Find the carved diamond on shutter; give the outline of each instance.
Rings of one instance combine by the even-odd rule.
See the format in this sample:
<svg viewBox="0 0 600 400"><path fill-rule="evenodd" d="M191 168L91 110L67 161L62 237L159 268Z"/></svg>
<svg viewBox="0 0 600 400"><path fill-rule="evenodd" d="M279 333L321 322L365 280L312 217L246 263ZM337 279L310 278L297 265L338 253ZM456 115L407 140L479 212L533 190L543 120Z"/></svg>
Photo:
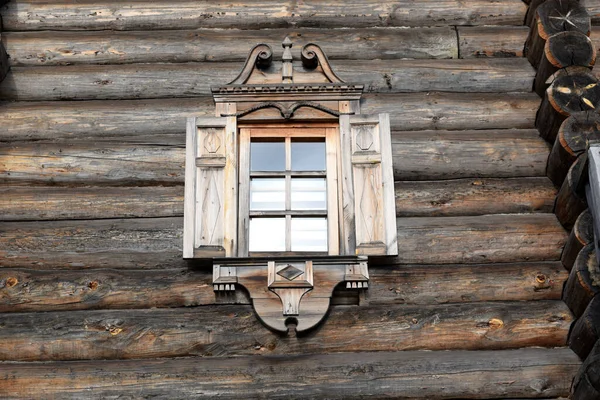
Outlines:
<svg viewBox="0 0 600 400"><path fill-rule="evenodd" d="M394 188L391 148L391 135L389 125L389 117L386 113L377 115L344 115L340 117L340 126L342 154L343 221L344 221L342 242L344 255L397 255L397 239Z"/></svg>
<svg viewBox="0 0 600 400"><path fill-rule="evenodd" d="M233 257L237 255L237 186L236 117L221 117L219 118L189 118L187 126L184 224L184 258L203 258L219 256Z"/></svg>

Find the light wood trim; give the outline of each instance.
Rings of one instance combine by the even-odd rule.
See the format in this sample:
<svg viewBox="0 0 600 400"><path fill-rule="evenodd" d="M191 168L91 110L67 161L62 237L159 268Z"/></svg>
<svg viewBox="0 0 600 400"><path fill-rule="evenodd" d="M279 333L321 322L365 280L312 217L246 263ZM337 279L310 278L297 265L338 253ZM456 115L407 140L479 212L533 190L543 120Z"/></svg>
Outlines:
<svg viewBox="0 0 600 400"><path fill-rule="evenodd" d="M391 139L391 132L389 114L383 113L379 115L379 126L382 162L382 171L384 224L387 255L398 255L398 239L396 223L395 193L395 189L393 171L393 163Z"/></svg>
<svg viewBox="0 0 600 400"><path fill-rule="evenodd" d="M341 115L339 121L340 137L340 146L338 162L340 164L341 178L341 198L339 208L340 212L341 228L340 236L341 246L340 251L342 255L354 255L356 248L355 225L354 196L354 188L351 159L350 155L352 154L350 118L348 115Z"/></svg>
<svg viewBox="0 0 600 400"><path fill-rule="evenodd" d="M268 127L260 128L252 127L251 132L251 137L256 138L298 138L298 137L302 138L325 137L325 131L324 127L296 127L292 128L288 127L272 127Z"/></svg>
<svg viewBox="0 0 600 400"><path fill-rule="evenodd" d="M341 202L339 198L338 185L338 158L342 155L338 153L339 145L339 128L326 128L326 167L327 171L326 180L327 200L328 248L329 255L340 255L339 242L339 211L338 206Z"/></svg>
<svg viewBox="0 0 600 400"><path fill-rule="evenodd" d="M238 257L247 257L249 249L249 205L250 183L250 129L246 128L240 128L239 143L239 194L238 237Z"/></svg>
<svg viewBox="0 0 600 400"><path fill-rule="evenodd" d="M196 118L192 117L187 119L186 132L186 151L185 174L184 214L183 243L183 258L194 258L194 238L196 214L195 200L196 184L196 160L197 138L196 129L197 131Z"/></svg>
<svg viewBox="0 0 600 400"><path fill-rule="evenodd" d="M225 129L225 137L226 165L224 171L224 186L225 190L224 197L224 242L225 252L227 257L233 257L237 256L238 234L237 230L238 220L238 172L237 137L238 133L237 128L237 117L227 117L227 123Z"/></svg>

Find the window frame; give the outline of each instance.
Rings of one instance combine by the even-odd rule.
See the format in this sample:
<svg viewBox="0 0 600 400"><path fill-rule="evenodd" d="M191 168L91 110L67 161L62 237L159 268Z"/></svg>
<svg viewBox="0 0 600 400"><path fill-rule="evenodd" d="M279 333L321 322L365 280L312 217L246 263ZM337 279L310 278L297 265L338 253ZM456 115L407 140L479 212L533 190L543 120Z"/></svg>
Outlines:
<svg viewBox="0 0 600 400"><path fill-rule="evenodd" d="M239 136L238 145L238 203L239 207L238 218L238 256L243 257L300 256L335 256L340 254L340 226L341 204L339 197L342 188L340 178L341 165L340 152L340 131L338 122L297 122L291 123L268 123L238 124L238 131ZM249 224L251 215L250 206L250 148L251 138L323 138L325 142L326 168L325 174L326 190L327 252L283 251L255 252L249 252ZM287 170L290 165L286 165L286 174L295 175L292 171ZM291 211L285 210L281 214Z"/></svg>

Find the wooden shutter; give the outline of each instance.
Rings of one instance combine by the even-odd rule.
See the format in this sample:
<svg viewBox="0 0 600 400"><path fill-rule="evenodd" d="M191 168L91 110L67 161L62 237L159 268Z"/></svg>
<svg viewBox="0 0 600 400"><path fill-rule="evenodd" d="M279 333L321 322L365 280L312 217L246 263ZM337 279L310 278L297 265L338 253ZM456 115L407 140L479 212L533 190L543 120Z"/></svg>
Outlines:
<svg viewBox="0 0 600 400"><path fill-rule="evenodd" d="M214 118L188 118L186 142L185 195L184 218L184 241L183 250L185 258L232 257L237 256L237 182L236 117L216 117Z"/></svg>
<svg viewBox="0 0 600 400"><path fill-rule="evenodd" d="M344 115L340 117L342 173L342 248L345 255L397 255L397 238L390 126L388 113L377 115Z"/></svg>

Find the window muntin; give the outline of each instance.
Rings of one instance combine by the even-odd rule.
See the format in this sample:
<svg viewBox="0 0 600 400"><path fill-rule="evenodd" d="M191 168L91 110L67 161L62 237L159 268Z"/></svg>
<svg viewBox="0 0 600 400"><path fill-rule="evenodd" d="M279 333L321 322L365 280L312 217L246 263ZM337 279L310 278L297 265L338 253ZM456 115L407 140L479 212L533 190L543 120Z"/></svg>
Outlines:
<svg viewBox="0 0 600 400"><path fill-rule="evenodd" d="M276 252L282 255L294 253L332 255L339 254L337 183L337 128L288 127L284 128L270 127L256 128L240 128L240 218L248 222L240 225L240 229L247 229L246 249L240 253L252 256Z"/></svg>

